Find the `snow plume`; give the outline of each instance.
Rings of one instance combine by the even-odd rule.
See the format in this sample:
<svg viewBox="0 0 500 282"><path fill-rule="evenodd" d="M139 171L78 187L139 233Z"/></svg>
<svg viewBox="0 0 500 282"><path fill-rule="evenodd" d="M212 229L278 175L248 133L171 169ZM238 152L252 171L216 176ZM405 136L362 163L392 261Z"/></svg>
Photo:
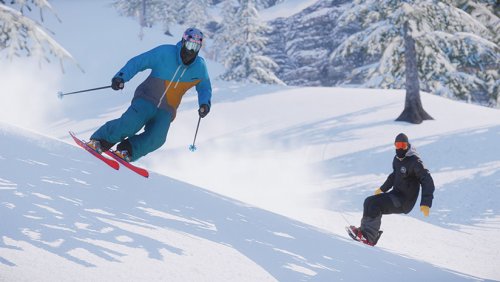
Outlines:
<svg viewBox="0 0 500 282"><path fill-rule="evenodd" d="M167 172L176 178L184 180L194 185L206 187L215 192L229 196L245 202L256 203L261 207L279 213L298 207L312 207L315 203L310 195L303 192L305 187L309 187L309 192L313 191L313 172L308 166L304 165L304 151L287 145L281 146L262 136L246 136L247 141L243 144L236 144L225 138L202 142L203 138L197 141L201 142L197 151L193 154L187 153L187 147L174 151L164 151L151 157L152 162L147 165L155 168L155 170ZM211 130L212 125L205 124L203 129L204 133ZM216 175L223 175L223 177L213 177ZM241 132L236 134L247 135ZM222 126L218 124L212 126Z"/></svg>
<svg viewBox="0 0 500 282"><path fill-rule="evenodd" d="M24 127L34 128L38 128L46 125L51 115L57 114L56 107L58 101L54 89L57 89L61 73L59 69L55 66L44 66L43 71L39 68L38 64L28 58L20 58L8 63L2 62L0 70L0 120L12 124Z"/></svg>
<svg viewBox="0 0 500 282"><path fill-rule="evenodd" d="M279 127L288 124L287 118L298 120L304 118L296 113L305 105L301 103L295 103L293 99L281 101L283 97L279 95L271 95L271 100L278 99L283 106L289 110L276 115L276 107L271 103L265 103L264 95L255 94L273 86L229 83L217 81L218 87L234 88L234 93L226 97L236 101L227 103L220 101L220 93L215 89L212 112L201 121L196 142L198 150L192 154L188 150L188 143L192 142L197 120L195 116L197 106L191 108L189 97L184 101L176 118L169 131L167 142L162 148L144 159L145 165L159 172L167 172L171 176L201 187L209 187L213 191L250 203L254 203L278 213L291 208L318 205L313 197L309 197L303 193L305 186L310 194L315 190L315 170L308 165L308 151L293 139L284 137L279 143L274 140L280 131ZM252 99L241 101L237 98L246 95L257 95ZM293 95L300 95L303 91L296 91Z"/></svg>

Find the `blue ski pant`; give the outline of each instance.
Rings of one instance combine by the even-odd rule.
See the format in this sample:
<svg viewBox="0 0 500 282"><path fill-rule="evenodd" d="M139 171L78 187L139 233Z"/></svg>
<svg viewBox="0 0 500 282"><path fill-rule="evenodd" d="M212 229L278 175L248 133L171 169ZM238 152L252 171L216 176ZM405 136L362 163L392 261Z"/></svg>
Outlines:
<svg viewBox="0 0 500 282"><path fill-rule="evenodd" d="M100 140L104 140L110 143L114 144L122 141L128 139L132 149L131 156L131 161L134 161L161 147L165 142L172 118L172 114L168 111L162 109L158 109L155 104L147 100L140 98L134 98L131 103L128 109L124 112L120 118L113 120L107 122L96 131L91 137L91 139ZM144 131L136 135L143 127Z"/></svg>

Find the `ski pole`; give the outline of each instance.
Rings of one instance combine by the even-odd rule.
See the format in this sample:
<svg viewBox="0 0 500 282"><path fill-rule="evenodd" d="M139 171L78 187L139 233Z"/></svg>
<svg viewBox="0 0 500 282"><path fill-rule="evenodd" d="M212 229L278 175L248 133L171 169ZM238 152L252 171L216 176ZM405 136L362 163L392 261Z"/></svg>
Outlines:
<svg viewBox="0 0 500 282"><path fill-rule="evenodd" d="M111 88L111 86L105 86L96 88L88 89L72 92L66 93L62 93L60 90L57 94L58 98L61 99L64 97L62 96L68 95L80 93L85 92L93 91L102 89Z"/></svg>
<svg viewBox="0 0 500 282"><path fill-rule="evenodd" d="M201 119L201 115L198 120L198 121L195 134L193 142L189 147L189 149L192 153L193 152L197 149L195 145L195 143L199 127Z"/></svg>

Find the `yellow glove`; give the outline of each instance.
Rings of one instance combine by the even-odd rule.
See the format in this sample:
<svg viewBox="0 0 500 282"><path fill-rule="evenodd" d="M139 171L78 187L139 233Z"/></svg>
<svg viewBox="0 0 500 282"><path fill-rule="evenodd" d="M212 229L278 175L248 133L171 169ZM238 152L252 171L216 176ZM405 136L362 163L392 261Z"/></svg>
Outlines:
<svg viewBox="0 0 500 282"><path fill-rule="evenodd" d="M428 217L426 216L429 216L430 211L430 207L423 205L419 207L421 208L420 209L424 215L424 216Z"/></svg>
<svg viewBox="0 0 500 282"><path fill-rule="evenodd" d="M383 191L379 188L373 193L376 195L383 193Z"/></svg>

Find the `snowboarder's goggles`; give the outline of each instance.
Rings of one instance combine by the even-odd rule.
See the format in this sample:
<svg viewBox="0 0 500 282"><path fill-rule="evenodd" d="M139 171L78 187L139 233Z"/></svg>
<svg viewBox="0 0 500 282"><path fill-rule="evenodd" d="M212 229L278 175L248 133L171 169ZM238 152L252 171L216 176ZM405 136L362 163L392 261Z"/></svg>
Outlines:
<svg viewBox="0 0 500 282"><path fill-rule="evenodd" d="M408 143L406 142L395 142L395 145L396 149L400 149L407 150L408 148Z"/></svg>
<svg viewBox="0 0 500 282"><path fill-rule="evenodd" d="M189 38L184 38L184 47L188 50L195 51L193 52L198 52L201 48L202 41L200 40L196 40L196 39L192 37L187 37Z"/></svg>

